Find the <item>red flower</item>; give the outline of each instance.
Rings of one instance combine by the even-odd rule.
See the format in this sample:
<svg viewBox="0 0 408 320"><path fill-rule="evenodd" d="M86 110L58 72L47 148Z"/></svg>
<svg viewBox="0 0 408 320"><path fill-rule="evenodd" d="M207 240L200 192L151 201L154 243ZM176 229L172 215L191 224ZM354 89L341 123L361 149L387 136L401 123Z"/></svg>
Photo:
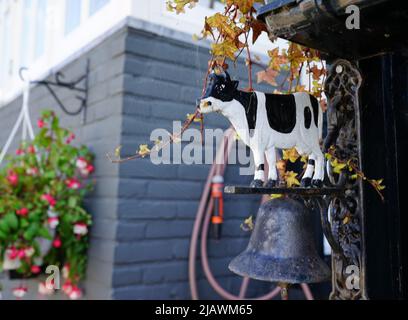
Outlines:
<svg viewBox="0 0 408 320"><path fill-rule="evenodd" d="M86 169L88 169L86 170L90 173L93 173L95 170L94 166L90 164L89 164Z"/></svg>
<svg viewBox="0 0 408 320"><path fill-rule="evenodd" d="M22 249L18 251L18 255L19 259L24 259L26 255L25 256L25 251L26 250Z"/></svg>
<svg viewBox="0 0 408 320"><path fill-rule="evenodd" d="M13 289L13 294L17 299L21 299L27 294L28 290L28 288L23 286L18 287Z"/></svg>
<svg viewBox="0 0 408 320"><path fill-rule="evenodd" d="M18 257L19 253L19 249L18 251L15 247L11 247L9 250L8 256L10 260L14 260Z"/></svg>
<svg viewBox="0 0 408 320"><path fill-rule="evenodd" d="M26 171L27 175L32 176L36 176L39 172L38 168L34 167L30 168L29 167Z"/></svg>
<svg viewBox="0 0 408 320"><path fill-rule="evenodd" d="M15 186L18 184L19 180L19 178L17 174L13 171L9 171L7 178L7 179L10 184L10 185Z"/></svg>
<svg viewBox="0 0 408 320"><path fill-rule="evenodd" d="M21 149L17 149L16 151L16 155L19 156L24 154L24 151Z"/></svg>
<svg viewBox="0 0 408 320"><path fill-rule="evenodd" d="M76 223L74 226L74 234L76 235L83 236L87 234L88 232L88 228L87 224L83 223Z"/></svg>
<svg viewBox="0 0 408 320"><path fill-rule="evenodd" d="M74 178L66 180L66 184L69 189L73 189L76 190L80 188L81 187L81 183L77 179Z"/></svg>
<svg viewBox="0 0 408 320"><path fill-rule="evenodd" d="M43 194L45 195L42 195L41 199L48 202L48 203L51 207L55 207L56 203L56 201L54 197L52 195L48 194Z"/></svg>
<svg viewBox="0 0 408 320"><path fill-rule="evenodd" d="M72 292L73 287L72 283L68 280L67 280L62 287L63 292L68 295Z"/></svg>
<svg viewBox="0 0 408 320"><path fill-rule="evenodd" d="M54 239L53 243L53 247L56 248L60 248L62 246L62 242L60 238L58 237Z"/></svg>
<svg viewBox="0 0 408 320"><path fill-rule="evenodd" d="M48 218L48 223L51 229L56 229L59 224L59 218L57 217L52 217Z"/></svg>
<svg viewBox="0 0 408 320"><path fill-rule="evenodd" d="M34 146L30 146L27 148L27 152L30 154L35 154L36 152L35 147Z"/></svg>
<svg viewBox="0 0 408 320"><path fill-rule="evenodd" d="M66 143L68 144L72 143L72 142L76 137L74 133L71 133L69 137L67 138Z"/></svg>
<svg viewBox="0 0 408 320"><path fill-rule="evenodd" d="M41 272L41 268L39 266L35 265L34 264L31 268L31 272L34 274L37 274Z"/></svg>
<svg viewBox="0 0 408 320"><path fill-rule="evenodd" d="M43 119L39 119L37 122L38 127L40 128L44 128L45 127L45 123Z"/></svg>
<svg viewBox="0 0 408 320"><path fill-rule="evenodd" d="M70 266L69 264L65 264L62 270L62 274L64 279L68 279L69 277L70 270Z"/></svg>
<svg viewBox="0 0 408 320"><path fill-rule="evenodd" d="M76 164L77 168L81 170L85 169L88 165L88 163L85 158L81 157L77 159Z"/></svg>
<svg viewBox="0 0 408 320"><path fill-rule="evenodd" d="M29 212L30 211L26 208L22 208L22 209L16 211L16 214L20 216L27 216Z"/></svg>
<svg viewBox="0 0 408 320"><path fill-rule="evenodd" d="M70 293L68 295L71 300L76 300L81 298L82 297L82 293L81 289L76 286L72 286Z"/></svg>

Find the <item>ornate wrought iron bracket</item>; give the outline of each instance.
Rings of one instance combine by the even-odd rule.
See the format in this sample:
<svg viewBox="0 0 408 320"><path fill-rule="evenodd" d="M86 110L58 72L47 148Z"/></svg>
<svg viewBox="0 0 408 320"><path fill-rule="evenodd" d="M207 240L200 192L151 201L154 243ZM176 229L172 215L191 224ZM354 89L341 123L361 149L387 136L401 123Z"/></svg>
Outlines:
<svg viewBox="0 0 408 320"><path fill-rule="evenodd" d="M342 248L344 255L332 254L332 272L333 290L330 299L345 300L367 299L365 282L364 229L363 191L361 178L353 180L352 175L348 172L336 175L328 164L328 177L332 185L343 186L347 190L344 199L336 198L331 201L328 210L333 235ZM362 77L357 67L348 61L344 60L337 60L332 64L325 85L325 92L328 99L328 134L324 144L325 152L333 145L336 158L346 161L352 158L361 169L361 151L359 90L362 84ZM351 272L358 272L358 277L354 282L350 283Z"/></svg>
<svg viewBox="0 0 408 320"><path fill-rule="evenodd" d="M74 116L78 115L82 113L83 115L82 120L84 124L86 121L86 112L88 100L89 84L90 62L88 58L86 65L85 73L74 80L69 82L63 80L65 76L62 72L58 72L54 74L55 80L53 81L48 80L34 81L30 81L30 83L45 86L46 88L53 97L59 106L67 115ZM63 88L71 91L76 92L75 98L79 101L80 104L78 108L74 110L69 110L59 97L55 91L55 87L59 88ZM23 67L20 71L20 77L23 81L22 71L24 70Z"/></svg>

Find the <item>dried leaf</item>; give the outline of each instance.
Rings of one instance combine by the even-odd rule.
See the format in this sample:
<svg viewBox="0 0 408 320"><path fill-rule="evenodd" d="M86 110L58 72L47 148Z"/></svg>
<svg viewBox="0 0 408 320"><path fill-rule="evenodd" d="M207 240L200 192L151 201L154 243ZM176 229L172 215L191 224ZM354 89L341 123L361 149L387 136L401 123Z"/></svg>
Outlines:
<svg viewBox="0 0 408 320"><path fill-rule="evenodd" d="M272 69L268 68L268 69L261 71L257 73L257 81L258 83L265 82L273 86L277 86L276 78L279 74L280 73Z"/></svg>
<svg viewBox="0 0 408 320"><path fill-rule="evenodd" d="M139 156L141 156L143 158L150 154L151 150L149 149L148 145L141 145L139 148L139 153L138 151Z"/></svg>
<svg viewBox="0 0 408 320"><path fill-rule="evenodd" d="M288 187L290 188L294 186L300 186L300 183L298 179L297 178L297 173L290 171L291 172L287 172L285 176L285 179Z"/></svg>
<svg viewBox="0 0 408 320"><path fill-rule="evenodd" d="M347 165L346 163L339 162L338 159L335 159L331 161L331 165L333 168L333 172L337 174L340 174Z"/></svg>
<svg viewBox="0 0 408 320"><path fill-rule="evenodd" d="M298 160L300 156L296 149L297 148L291 148L293 149L283 150L283 160L288 160L293 163L294 163Z"/></svg>
<svg viewBox="0 0 408 320"><path fill-rule="evenodd" d="M254 44L262 33L263 32L267 32L267 28L265 23L261 21L255 19L251 21L251 26L253 34L253 36L252 43Z"/></svg>
<svg viewBox="0 0 408 320"><path fill-rule="evenodd" d="M349 223L351 220L351 218L347 215L343 220L343 224L345 225Z"/></svg>
<svg viewBox="0 0 408 320"><path fill-rule="evenodd" d="M324 67L320 68L317 66L315 65L309 69L309 73L311 73L313 77L313 79L317 81L323 76L326 74L326 71Z"/></svg>
<svg viewBox="0 0 408 320"><path fill-rule="evenodd" d="M383 181L383 179L379 179L381 180L370 180L371 184L379 191L381 191L385 189L386 187L382 185Z"/></svg>
<svg viewBox="0 0 408 320"><path fill-rule="evenodd" d="M245 220L243 224L241 224L241 229L244 231L249 232L247 231L252 231L254 228L253 217L251 216Z"/></svg>
<svg viewBox="0 0 408 320"><path fill-rule="evenodd" d="M168 11L173 12L175 11L178 14L183 13L185 12L185 8L187 5L190 9L193 8L198 1L199 0L172 0L166 2L166 7Z"/></svg>
<svg viewBox="0 0 408 320"><path fill-rule="evenodd" d="M120 158L121 156L121 152L122 146L118 146L115 150L115 151L114 153L117 158Z"/></svg>
<svg viewBox="0 0 408 320"><path fill-rule="evenodd" d="M259 2L257 3L262 3L265 1L261 0L226 0L226 4L229 5L234 5L238 7L240 11L244 14L246 14L252 10L253 10L254 3Z"/></svg>
<svg viewBox="0 0 408 320"><path fill-rule="evenodd" d="M235 53L239 50L234 42L235 41L227 40L226 41L219 43L215 43L211 45L213 55L226 57L232 60L235 60Z"/></svg>
<svg viewBox="0 0 408 320"><path fill-rule="evenodd" d="M194 114L187 114L187 121L191 121L193 120L194 122L201 123L201 118L198 117Z"/></svg>

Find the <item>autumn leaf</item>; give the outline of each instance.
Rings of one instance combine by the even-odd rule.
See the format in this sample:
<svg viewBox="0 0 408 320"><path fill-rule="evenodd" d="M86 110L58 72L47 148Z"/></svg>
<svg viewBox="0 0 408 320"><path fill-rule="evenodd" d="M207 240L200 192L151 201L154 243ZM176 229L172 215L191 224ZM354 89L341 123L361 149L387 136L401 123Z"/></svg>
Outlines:
<svg viewBox="0 0 408 320"><path fill-rule="evenodd" d="M261 71L257 73L257 81L258 83L265 82L273 86L277 86L276 78L279 74L280 73L272 69L268 68L268 69Z"/></svg>
<svg viewBox="0 0 408 320"><path fill-rule="evenodd" d="M295 88L295 92L307 92L306 87L303 85L297 85Z"/></svg>
<svg viewBox="0 0 408 320"><path fill-rule="evenodd" d="M118 146L115 150L115 151L114 153L117 158L120 158L121 156L121 152L122 146Z"/></svg>
<svg viewBox="0 0 408 320"><path fill-rule="evenodd" d="M139 156L141 156L143 158L150 154L151 150L149 149L148 145L141 145L139 148L139 153L138 151Z"/></svg>
<svg viewBox="0 0 408 320"><path fill-rule="evenodd" d="M291 64L291 68L296 70L292 71L293 72L291 73L296 74L296 72L304 62L307 62L307 57L304 52L306 48L305 48L300 45L293 43L291 43L287 53L288 62Z"/></svg>
<svg viewBox="0 0 408 320"><path fill-rule="evenodd" d="M230 40L235 40L238 36L244 32L244 30L243 30L236 25L233 21L226 16L220 13L217 13L212 16L208 18L206 18L205 30L210 32L212 28L217 29L219 33L220 33L225 37Z"/></svg>
<svg viewBox="0 0 408 320"><path fill-rule="evenodd" d="M253 36L252 43L254 44L262 33L263 32L267 32L266 24L264 22L254 19L251 22L251 26L253 34Z"/></svg>
<svg viewBox="0 0 408 320"><path fill-rule="evenodd" d="M286 53L279 54L279 47L275 48L275 49L268 51L268 54L270 58L269 67L271 69L280 72L282 68L282 65L284 65L288 63L288 59Z"/></svg>
<svg viewBox="0 0 408 320"><path fill-rule="evenodd" d="M182 140L179 135L174 135L176 136L172 136L171 139L174 144L178 144L181 143Z"/></svg>
<svg viewBox="0 0 408 320"><path fill-rule="evenodd" d="M215 43L211 45L213 55L218 56L224 56L232 60L235 60L235 54L238 50L238 48L234 42L235 41L227 40L226 41L219 43Z"/></svg>
<svg viewBox="0 0 408 320"><path fill-rule="evenodd" d="M340 174L345 167L346 169L347 164L346 163L342 163L337 160L339 159L335 159L331 161L331 165L333 169L333 172L337 174Z"/></svg>
<svg viewBox="0 0 408 320"><path fill-rule="evenodd" d="M207 17L205 17L205 19L204 28L202 32L203 36L204 37L208 36L210 34L213 38L215 41L215 37L212 30L212 27L208 24Z"/></svg>
<svg viewBox="0 0 408 320"><path fill-rule="evenodd" d="M178 14L183 13L185 12L185 8L187 5L190 9L193 8L198 1L199 0L172 0L166 2L166 7L168 11L173 12L175 11Z"/></svg>
<svg viewBox="0 0 408 320"><path fill-rule="evenodd" d="M252 10L254 5L254 3L258 2L259 3L263 3L263 0L226 0L227 5L234 5L238 7L240 11L244 14L246 14Z"/></svg>
<svg viewBox="0 0 408 320"><path fill-rule="evenodd" d="M287 185L290 188L294 186L300 186L300 183L298 179L297 178L297 173L293 172L294 171L290 171L286 173L285 178Z"/></svg>
<svg viewBox="0 0 408 320"><path fill-rule="evenodd" d="M297 151L296 148L291 148L293 149L283 150L283 160L288 160L293 163L294 163L298 160L300 156Z"/></svg>
<svg viewBox="0 0 408 320"><path fill-rule="evenodd" d="M381 191L385 189L386 187L382 185L383 181L383 179L379 179L381 180L370 180L371 183L374 187L375 188L379 191Z"/></svg>
<svg viewBox="0 0 408 320"><path fill-rule="evenodd" d="M315 65L309 69L309 73L311 73L313 77L313 79L318 81L320 78L326 74L326 71L324 67L323 68L319 68L319 67Z"/></svg>
<svg viewBox="0 0 408 320"><path fill-rule="evenodd" d="M243 224L241 224L241 229L244 231L249 232L247 231L252 231L254 228L253 217L251 216L245 220Z"/></svg>
<svg viewBox="0 0 408 320"><path fill-rule="evenodd" d="M187 121L192 121L196 122L201 123L201 118L196 117L196 115L194 114L187 114Z"/></svg>
<svg viewBox="0 0 408 320"><path fill-rule="evenodd" d="M284 179L286 174L286 168L287 164L285 160L279 160L278 162L277 160L276 167L277 168L279 175L280 178L281 176L283 180Z"/></svg>

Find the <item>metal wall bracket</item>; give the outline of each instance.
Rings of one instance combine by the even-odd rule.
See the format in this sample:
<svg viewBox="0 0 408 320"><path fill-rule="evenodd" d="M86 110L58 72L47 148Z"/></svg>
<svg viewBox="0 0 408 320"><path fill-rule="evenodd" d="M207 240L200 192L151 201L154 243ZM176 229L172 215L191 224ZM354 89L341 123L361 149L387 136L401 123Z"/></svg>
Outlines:
<svg viewBox="0 0 408 320"><path fill-rule="evenodd" d="M346 190L345 199L334 198L328 208L332 233L342 249L343 255L338 255L335 251L332 256L332 284L333 288L330 298L337 300L348 300L367 299L365 274L366 269L365 262L363 194L362 179L353 180L349 171L338 176L331 171L328 165L328 176L331 183ZM362 82L362 77L358 68L347 60L336 60L331 67L325 85L325 92L328 99L328 133L324 146L326 152L331 146L335 147L336 157L342 160L353 159L361 169L361 138L359 92Z"/></svg>
<svg viewBox="0 0 408 320"><path fill-rule="evenodd" d="M30 83L44 86L48 90L64 113L71 116L75 116L82 113L82 119L83 125L86 121L86 115L88 99L89 85L90 62L88 58L86 64L85 73L76 79L72 81L64 81L64 75L61 71L54 74L55 81L48 80L34 81L30 81ZM62 100L60 99L55 90L55 88L63 88L72 91L76 93L75 97L79 102L79 107L73 111L68 109ZM20 71L20 77L23 81L22 71L25 69L21 68Z"/></svg>

